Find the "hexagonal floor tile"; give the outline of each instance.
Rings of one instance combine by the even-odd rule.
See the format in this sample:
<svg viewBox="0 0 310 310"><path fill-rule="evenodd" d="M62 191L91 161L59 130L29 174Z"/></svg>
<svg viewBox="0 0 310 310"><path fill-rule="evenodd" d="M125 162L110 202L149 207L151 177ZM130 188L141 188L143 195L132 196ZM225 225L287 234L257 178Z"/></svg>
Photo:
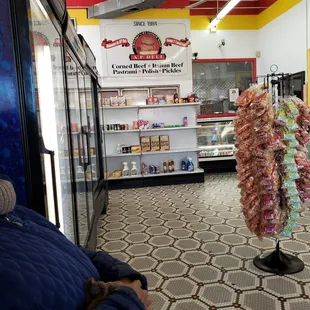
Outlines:
<svg viewBox="0 0 310 310"><path fill-rule="evenodd" d="M125 251L127 251L125 252L133 256L140 256L144 255L145 256L150 253L153 249L154 248L147 244L135 244L137 245L133 245L129 246Z"/></svg>
<svg viewBox="0 0 310 310"><path fill-rule="evenodd" d="M238 216L240 215L234 212L220 212L219 211L218 216L225 219L232 219L240 217Z"/></svg>
<svg viewBox="0 0 310 310"><path fill-rule="evenodd" d="M250 289L250 288L254 289L259 286L260 283L258 277L248 272L239 270L237 271L231 271L225 274L224 279L224 280L228 285L228 283L236 289Z"/></svg>
<svg viewBox="0 0 310 310"><path fill-rule="evenodd" d="M179 214L173 213L163 213L165 214L161 214L160 217L162 219L167 221L172 220L176 220L180 218L181 216Z"/></svg>
<svg viewBox="0 0 310 310"><path fill-rule="evenodd" d="M301 242L294 240L288 240L286 241L282 241L281 244L282 248L285 250L298 253L305 252L309 252L309 246Z"/></svg>
<svg viewBox="0 0 310 310"><path fill-rule="evenodd" d="M187 251L187 252L182 254L181 256L181 260L191 265L196 265L205 264L210 260L210 256L207 254L203 252L193 251Z"/></svg>
<svg viewBox="0 0 310 310"><path fill-rule="evenodd" d="M189 269L188 268L184 263L176 261L167 261L169 262L164 262L160 264L159 265L157 268L157 273L161 274L163 276L171 277L178 276L182 276L187 273L185 272Z"/></svg>
<svg viewBox="0 0 310 310"><path fill-rule="evenodd" d="M181 298L188 298L195 294L196 292L196 284L189 279L185 278L174 278L176 279L171 279L167 280L165 284L163 286L163 292L164 292L171 297L176 299Z"/></svg>
<svg viewBox="0 0 310 310"><path fill-rule="evenodd" d="M175 302L170 309L175 310L206 310L206 305L196 300L179 300Z"/></svg>
<svg viewBox="0 0 310 310"><path fill-rule="evenodd" d="M111 216L107 216L103 219L107 222L110 223L116 222L120 222L126 218L122 215L109 215Z"/></svg>
<svg viewBox="0 0 310 310"><path fill-rule="evenodd" d="M206 217L208 218L203 218L203 222L204 222L211 225L221 224L224 223L224 219L223 218L215 217Z"/></svg>
<svg viewBox="0 0 310 310"><path fill-rule="evenodd" d="M115 223L111 223L104 225L104 229L107 231L113 231L118 230L116 231L121 230L126 226L124 223L116 222Z"/></svg>
<svg viewBox="0 0 310 310"><path fill-rule="evenodd" d="M253 237L249 239L249 243L253 246L257 248L262 250L267 249L275 249L276 245L275 240L271 239L265 238L261 241L256 237Z"/></svg>
<svg viewBox="0 0 310 310"><path fill-rule="evenodd" d="M143 222L145 224L143 225L150 226L159 226L163 224L164 222L164 220L156 218L154 219L148 219Z"/></svg>
<svg viewBox="0 0 310 310"><path fill-rule="evenodd" d="M286 310L309 310L310 308L310 300L305 300L299 299L301 300L291 300L287 303L286 304Z"/></svg>
<svg viewBox="0 0 310 310"><path fill-rule="evenodd" d="M223 224L224 225L215 225L211 226L211 230L214 232L221 234L226 234L233 233L234 229L233 227Z"/></svg>
<svg viewBox="0 0 310 310"><path fill-rule="evenodd" d="M233 247L232 252L234 255L239 257L242 258L252 259L253 258L260 254L260 251L256 248L252 247L248 245L239 245L241 246L237 246Z"/></svg>
<svg viewBox="0 0 310 310"><path fill-rule="evenodd" d="M223 268L227 270L231 270L240 268L242 265L242 261L238 258L235 257L231 255L222 255L220 256L216 256L213 264L219 268Z"/></svg>
<svg viewBox="0 0 310 310"><path fill-rule="evenodd" d="M299 297L302 293L301 288L300 286L296 284L296 282L291 280L291 279L286 278L277 276L274 276L263 279L263 283L262 285L265 289L266 290L279 297L289 298L290 297Z"/></svg>
<svg viewBox="0 0 310 310"><path fill-rule="evenodd" d="M133 225L129 225L125 227L125 231L129 232L130 233L134 233L141 232L145 231L147 227L145 225L139 224L131 224Z"/></svg>
<svg viewBox="0 0 310 310"><path fill-rule="evenodd" d="M242 219L230 219L225 222L229 225L230 225L234 227L242 227L246 226L245 221Z"/></svg>
<svg viewBox="0 0 310 310"><path fill-rule="evenodd" d="M164 281L162 276L154 272L144 272L143 275L147 278L148 284L148 289L149 291L154 290L160 286L163 281Z"/></svg>
<svg viewBox="0 0 310 310"><path fill-rule="evenodd" d="M213 217L216 213L216 212L209 210L199 210L195 213L198 215L204 217ZM206 206L204 206L204 209L206 209Z"/></svg>
<svg viewBox="0 0 310 310"><path fill-rule="evenodd" d="M209 254L214 254L214 255L227 253L229 250L229 246L218 242L210 242L206 244L205 243L202 247L202 250Z"/></svg>
<svg viewBox="0 0 310 310"><path fill-rule="evenodd" d="M183 239L176 241L174 245L177 248L181 250L194 250L199 248L200 244L198 241L191 239Z"/></svg>
<svg viewBox="0 0 310 310"><path fill-rule="evenodd" d="M109 232L104 235L104 238L107 240L118 240L124 238L127 234L126 232L122 231L111 231L113 232Z"/></svg>
<svg viewBox="0 0 310 310"><path fill-rule="evenodd" d="M240 295L240 304L241 304L247 309L256 310L269 309L278 310L282 309L281 304L277 297L273 297L265 292L261 291L252 292L254 291L250 291L248 292L242 292L244 293Z"/></svg>
<svg viewBox="0 0 310 310"><path fill-rule="evenodd" d="M237 234L247 237L253 237L254 235L254 234L250 232L250 230L246 227L241 227L243 228L239 228L236 230Z"/></svg>
<svg viewBox="0 0 310 310"><path fill-rule="evenodd" d="M145 232L152 236L163 235L167 234L169 230L168 228L161 226L153 226L149 228L145 231Z"/></svg>
<svg viewBox="0 0 310 310"><path fill-rule="evenodd" d="M213 206L209 209L217 212L222 212L229 211L229 207L223 206L224 205L220 205L216 206Z"/></svg>
<svg viewBox="0 0 310 310"><path fill-rule="evenodd" d="M181 217L181 221L182 220L186 222L193 223L201 221L201 217L197 215L185 215Z"/></svg>
<svg viewBox="0 0 310 310"><path fill-rule="evenodd" d="M196 281L200 283L207 283L214 282L218 281L221 277L221 271L218 269L212 266L197 266L190 269L190 277Z"/></svg>
<svg viewBox="0 0 310 310"><path fill-rule="evenodd" d="M111 242L107 242L101 245L101 249L107 252L118 252L125 249L127 246L128 248L128 243L124 241L109 241Z"/></svg>
<svg viewBox="0 0 310 310"><path fill-rule="evenodd" d="M218 234L212 232L206 231L208 232L198 232L194 234L194 238L200 241L206 242L207 241L214 241L218 239L219 238Z"/></svg>
<svg viewBox="0 0 310 310"><path fill-rule="evenodd" d="M310 265L310 253L303 253L305 254L300 254L299 257L305 264Z"/></svg>
<svg viewBox="0 0 310 310"><path fill-rule="evenodd" d="M204 231L209 230L210 225L209 225L205 223L188 223L186 227L191 230L194 231Z"/></svg>
<svg viewBox="0 0 310 310"><path fill-rule="evenodd" d="M131 217L139 217L137 216L141 215L142 212L138 210L128 210L127 212L126 210L123 214L126 218Z"/></svg>
<svg viewBox="0 0 310 310"><path fill-rule="evenodd" d="M153 237L148 241L149 243L150 244L154 246L167 246L172 244L174 240L174 239L168 236L155 236L157 237Z"/></svg>
<svg viewBox="0 0 310 310"><path fill-rule="evenodd" d="M125 240L131 243L142 243L147 241L150 237L150 236L145 233L135 233L133 234L129 234L129 235L125 237Z"/></svg>
<svg viewBox="0 0 310 310"><path fill-rule="evenodd" d="M169 221L165 222L165 224L164 225L169 228L171 229L182 228L187 225L186 224L186 223L182 221L178 220L173 220L175 221Z"/></svg>
<svg viewBox="0 0 310 310"><path fill-rule="evenodd" d="M310 268L309 266L305 266L304 270L301 272L295 274L287 275L287 277L292 279L294 280L306 282L310 282Z"/></svg>
<svg viewBox="0 0 310 310"><path fill-rule="evenodd" d="M245 237L234 234L228 234L230 235L225 235L220 238L221 240L229 245L239 245L244 244L246 243L246 239Z"/></svg>
<svg viewBox="0 0 310 310"><path fill-rule="evenodd" d="M142 223L144 219L140 217L129 217L127 218L126 218L123 222L129 225L134 224L138 224Z"/></svg>
<svg viewBox="0 0 310 310"><path fill-rule="evenodd" d="M196 211L191 208L180 208L179 210L178 208L176 212L181 216L182 215L191 215L195 213L195 212Z"/></svg>
<svg viewBox="0 0 310 310"><path fill-rule="evenodd" d="M159 260L171 260L175 259L180 256L180 251L174 248L170 247L162 247L164 248L155 249L153 253L152 254L153 257Z"/></svg>
<svg viewBox="0 0 310 310"><path fill-rule="evenodd" d="M163 294L159 292L150 292L149 294L152 300L152 307L154 310L159 309L168 309L169 303L169 299Z"/></svg>
<svg viewBox="0 0 310 310"><path fill-rule="evenodd" d="M221 307L231 305L236 301L236 294L233 290L222 284L214 284L206 286L200 293L200 298L209 304L217 307Z"/></svg>
<svg viewBox="0 0 310 310"><path fill-rule="evenodd" d="M193 232L187 229L183 228L181 229L174 229L169 231L169 235L175 238L181 239L185 238L189 238L193 233Z"/></svg>
<svg viewBox="0 0 310 310"><path fill-rule="evenodd" d="M132 258L129 262L130 266L136 270L141 272L144 271L149 271L154 268L158 263L154 258L148 257L140 257L136 258Z"/></svg>

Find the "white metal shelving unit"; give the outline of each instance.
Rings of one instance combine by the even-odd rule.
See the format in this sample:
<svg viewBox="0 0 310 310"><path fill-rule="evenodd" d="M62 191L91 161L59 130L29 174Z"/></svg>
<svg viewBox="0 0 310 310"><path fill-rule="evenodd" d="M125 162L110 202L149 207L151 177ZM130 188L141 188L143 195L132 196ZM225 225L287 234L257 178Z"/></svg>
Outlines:
<svg viewBox="0 0 310 310"><path fill-rule="evenodd" d="M114 131L110 131L104 130L104 136L107 153L106 157L107 163L107 170L112 174L116 170L122 170L122 162L130 162L135 161L138 169L138 176L115 178L109 178L109 180L131 179L145 177L162 177L176 175L190 174L190 172L180 170L182 160L186 160L186 157L192 157L195 166L195 170L192 174L204 172L198 168L198 153L199 149L197 143L197 131L201 126L197 125L197 108L202 104L198 101L193 103L150 105L124 106L101 107L104 111L104 121L105 127L109 124L127 124L131 127L133 121L144 120L149 121L150 124L155 123L165 123L166 126L179 125L183 124L183 117L188 117L188 127L153 128L142 130L134 129ZM140 138L143 136L153 136L156 135L168 135L170 140L170 150L164 151L155 151L125 154L117 154L117 148L118 144L123 144L127 146L136 145L140 145ZM171 173L164 173L162 172L158 175L151 174L145 175L141 175L141 164L160 166L161 170L165 160L174 160L175 164L175 172ZM129 169L131 168L131 164L129 164Z"/></svg>

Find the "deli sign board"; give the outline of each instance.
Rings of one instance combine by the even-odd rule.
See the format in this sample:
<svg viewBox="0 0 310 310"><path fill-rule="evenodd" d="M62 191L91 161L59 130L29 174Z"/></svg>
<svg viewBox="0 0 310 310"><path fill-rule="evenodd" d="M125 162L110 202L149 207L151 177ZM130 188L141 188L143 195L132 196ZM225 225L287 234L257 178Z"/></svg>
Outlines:
<svg viewBox="0 0 310 310"><path fill-rule="evenodd" d="M174 78L178 80L192 80L191 60L192 54L190 38L190 25L189 20L155 20L101 20L101 43L103 67L105 77L112 78L162 78L170 81Z"/></svg>

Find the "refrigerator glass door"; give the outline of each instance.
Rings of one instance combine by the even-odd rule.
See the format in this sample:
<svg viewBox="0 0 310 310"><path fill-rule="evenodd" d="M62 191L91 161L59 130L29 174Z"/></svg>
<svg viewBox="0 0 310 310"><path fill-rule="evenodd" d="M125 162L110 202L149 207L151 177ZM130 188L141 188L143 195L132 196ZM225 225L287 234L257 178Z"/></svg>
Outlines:
<svg viewBox="0 0 310 310"><path fill-rule="evenodd" d="M83 128L84 123L82 123L82 113L85 113L85 103L83 100L84 87L80 88L79 77L80 72L78 63L68 50L67 48L66 50L67 84L71 132L73 164L76 188L76 217L78 236L77 242L82 245L85 243L89 227L88 218L88 208L87 185L86 181L87 177L86 173L88 168L87 147L84 137L87 128Z"/></svg>
<svg viewBox="0 0 310 310"><path fill-rule="evenodd" d="M87 202L86 206L87 228L87 233L89 230L91 222L91 218L93 207L93 187L92 180L93 179L92 172L93 169L95 173L96 166L92 166L91 149L92 147L94 150L94 142L92 141L94 138L94 131L95 130L91 131L91 119L90 114L92 114L92 102L89 97L91 89L86 87L84 76L87 73L80 67L78 70L78 81L80 101L81 121L82 125L82 129L81 134L83 145L84 164L84 168L86 173L86 187L85 187ZM82 239L86 237L83 232ZM93 121L92 126L93 128Z"/></svg>
<svg viewBox="0 0 310 310"><path fill-rule="evenodd" d="M68 122L65 107L64 71L61 45L54 42L60 42L60 35L54 27L47 13L44 9L39 0L29 0L29 9L30 39L32 45L32 52L34 79L37 101L37 114L40 131L41 153L43 171L44 171L43 181L45 185L46 193L46 208L49 220L59 226L61 230L71 241L75 242L74 223L72 208L72 201L73 201L71 184L72 178L72 172L70 168L70 158L67 152L69 147L68 140Z"/></svg>

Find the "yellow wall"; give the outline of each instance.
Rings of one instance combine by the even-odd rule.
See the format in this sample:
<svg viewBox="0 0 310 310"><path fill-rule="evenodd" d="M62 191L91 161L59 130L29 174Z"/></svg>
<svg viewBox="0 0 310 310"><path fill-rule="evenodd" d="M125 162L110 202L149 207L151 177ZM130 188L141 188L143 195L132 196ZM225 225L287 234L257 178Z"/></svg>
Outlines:
<svg viewBox="0 0 310 310"><path fill-rule="evenodd" d="M228 15L218 24L217 29L220 30L258 30L290 9L303 0L278 0L267 9L258 15ZM212 16L191 16L189 9L169 9L165 10L161 9L152 9L121 17L121 19L157 19L161 18L166 19L173 19L177 18L182 19L187 18L191 20L191 30L204 30L208 28ZM87 19L86 9L68 9L69 13L71 17L76 17L78 25L99 25L99 20L95 19Z"/></svg>

